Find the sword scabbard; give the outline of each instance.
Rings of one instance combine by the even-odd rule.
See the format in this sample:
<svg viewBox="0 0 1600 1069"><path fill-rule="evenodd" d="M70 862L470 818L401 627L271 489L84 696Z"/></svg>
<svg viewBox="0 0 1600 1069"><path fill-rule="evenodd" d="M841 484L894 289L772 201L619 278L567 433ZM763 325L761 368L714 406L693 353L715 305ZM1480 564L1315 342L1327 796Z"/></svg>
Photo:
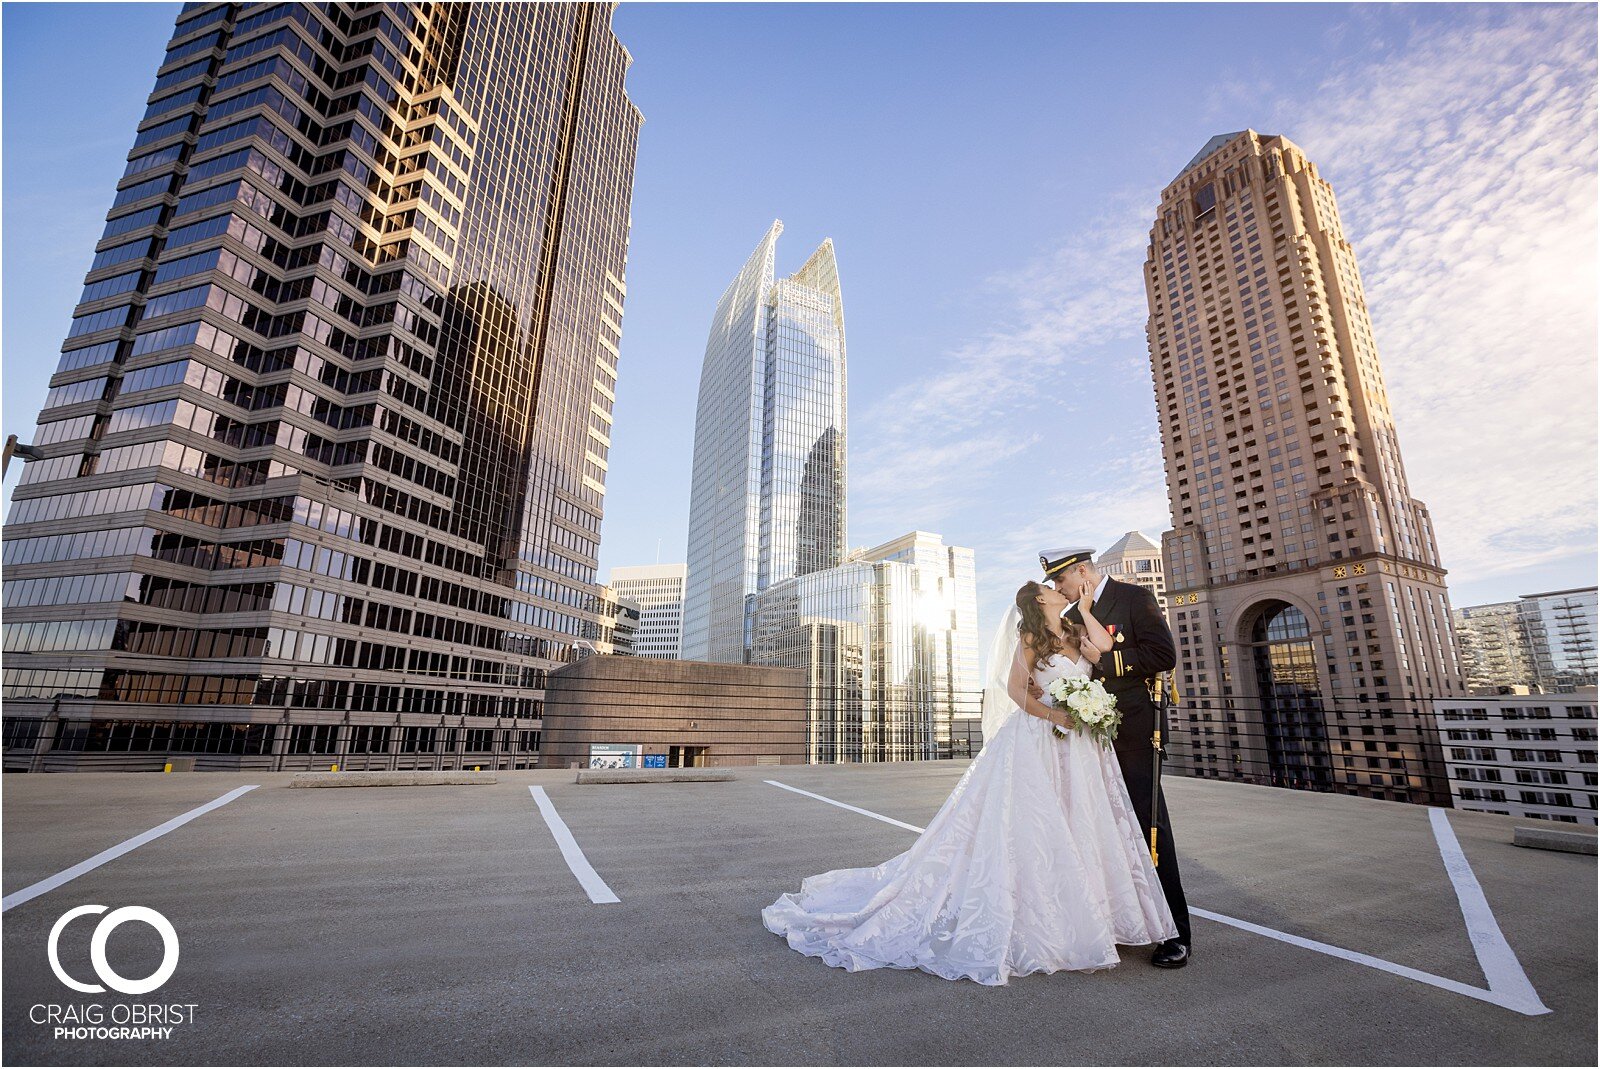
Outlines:
<svg viewBox="0 0 1600 1069"><path fill-rule="evenodd" d="M1157 821L1160 810L1160 782L1162 751L1161 746L1162 729L1159 719L1151 736L1153 764L1151 786L1150 829L1150 852L1153 865L1159 865L1157 846L1158 832Z"/></svg>

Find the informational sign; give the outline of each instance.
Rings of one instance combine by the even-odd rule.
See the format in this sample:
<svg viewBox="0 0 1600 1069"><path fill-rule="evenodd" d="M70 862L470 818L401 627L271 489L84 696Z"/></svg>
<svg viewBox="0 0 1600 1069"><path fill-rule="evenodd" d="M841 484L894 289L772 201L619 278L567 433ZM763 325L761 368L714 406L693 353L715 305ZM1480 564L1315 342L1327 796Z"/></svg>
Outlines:
<svg viewBox="0 0 1600 1069"><path fill-rule="evenodd" d="M591 743L588 768L595 769L637 768L641 766L642 744L613 744Z"/></svg>
<svg viewBox="0 0 1600 1069"><path fill-rule="evenodd" d="M643 768L667 768L667 755L663 754L647 754L643 756Z"/></svg>

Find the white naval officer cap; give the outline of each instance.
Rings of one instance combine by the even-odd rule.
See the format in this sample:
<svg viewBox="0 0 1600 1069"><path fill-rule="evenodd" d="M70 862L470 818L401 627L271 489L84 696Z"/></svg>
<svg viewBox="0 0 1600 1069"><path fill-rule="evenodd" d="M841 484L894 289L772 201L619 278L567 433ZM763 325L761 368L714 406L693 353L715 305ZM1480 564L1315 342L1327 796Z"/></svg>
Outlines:
<svg viewBox="0 0 1600 1069"><path fill-rule="evenodd" d="M1093 559L1095 552L1094 548L1081 547L1061 549L1045 550L1039 552L1040 564L1044 571L1045 580L1051 580L1059 573L1070 567Z"/></svg>

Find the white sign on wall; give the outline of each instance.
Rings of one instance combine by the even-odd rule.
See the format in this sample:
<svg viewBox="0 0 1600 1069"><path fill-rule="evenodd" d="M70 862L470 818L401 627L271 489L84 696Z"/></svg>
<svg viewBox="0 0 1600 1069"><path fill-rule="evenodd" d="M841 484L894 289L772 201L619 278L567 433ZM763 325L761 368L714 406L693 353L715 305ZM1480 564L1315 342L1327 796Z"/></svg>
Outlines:
<svg viewBox="0 0 1600 1069"><path fill-rule="evenodd" d="M588 767L592 769L637 768L641 766L642 744L613 744L591 743Z"/></svg>

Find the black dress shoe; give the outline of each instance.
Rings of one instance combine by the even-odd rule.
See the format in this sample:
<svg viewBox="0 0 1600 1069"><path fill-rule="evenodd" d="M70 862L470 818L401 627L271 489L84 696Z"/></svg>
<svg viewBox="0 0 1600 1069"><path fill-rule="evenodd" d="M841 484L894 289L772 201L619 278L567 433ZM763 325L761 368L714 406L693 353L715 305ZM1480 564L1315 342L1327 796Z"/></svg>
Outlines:
<svg viewBox="0 0 1600 1069"><path fill-rule="evenodd" d="M1151 957L1151 963L1157 967L1166 968L1181 968L1187 964L1190 956L1190 946L1175 938L1164 941L1157 946Z"/></svg>

